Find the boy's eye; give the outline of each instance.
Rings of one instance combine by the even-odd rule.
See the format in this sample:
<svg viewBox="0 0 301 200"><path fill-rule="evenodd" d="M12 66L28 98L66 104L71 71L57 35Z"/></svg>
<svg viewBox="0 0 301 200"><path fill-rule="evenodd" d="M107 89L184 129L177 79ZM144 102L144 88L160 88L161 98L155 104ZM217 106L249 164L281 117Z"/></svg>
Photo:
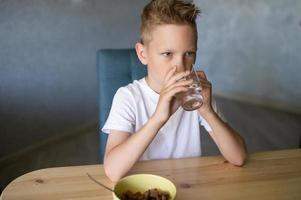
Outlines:
<svg viewBox="0 0 301 200"><path fill-rule="evenodd" d="M185 56L190 57L194 57L195 56L195 52L187 52L186 51Z"/></svg>
<svg viewBox="0 0 301 200"><path fill-rule="evenodd" d="M165 57L169 57L173 54L170 52L165 52L160 55L163 55Z"/></svg>

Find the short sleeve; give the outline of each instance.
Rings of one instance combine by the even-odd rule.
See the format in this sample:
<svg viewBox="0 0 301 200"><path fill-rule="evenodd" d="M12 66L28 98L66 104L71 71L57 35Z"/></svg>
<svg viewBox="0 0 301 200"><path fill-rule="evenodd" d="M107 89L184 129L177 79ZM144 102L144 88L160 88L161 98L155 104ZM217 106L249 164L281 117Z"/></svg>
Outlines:
<svg viewBox="0 0 301 200"><path fill-rule="evenodd" d="M213 109L221 119L225 122L226 122L224 117L220 110L221 109L217 109L219 108L217 107L215 99L213 97L212 101L212 105ZM213 131L212 130L212 129L205 119L201 116L199 114L199 121L200 125L201 125L209 132Z"/></svg>
<svg viewBox="0 0 301 200"><path fill-rule="evenodd" d="M135 101L133 96L127 88L123 87L119 88L114 96L110 112L106 122L105 123L102 129L103 132L109 134L111 130L115 130L133 133L135 128L135 112L136 108L134 103Z"/></svg>

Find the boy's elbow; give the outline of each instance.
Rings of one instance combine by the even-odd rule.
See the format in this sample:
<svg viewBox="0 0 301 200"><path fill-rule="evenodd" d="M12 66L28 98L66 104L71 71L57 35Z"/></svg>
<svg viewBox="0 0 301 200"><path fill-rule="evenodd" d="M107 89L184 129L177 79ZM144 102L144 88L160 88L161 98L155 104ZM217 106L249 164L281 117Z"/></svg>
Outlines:
<svg viewBox="0 0 301 200"><path fill-rule="evenodd" d="M233 165L241 167L245 164L247 156L246 154L242 154L244 155L237 156L235 160L232 161L232 164L235 164Z"/></svg>
<svg viewBox="0 0 301 200"><path fill-rule="evenodd" d="M122 175L117 173L116 172L116 171L109 166L105 164L103 165L104 167L104 171L106 175L112 182L116 182L120 180L122 177Z"/></svg>
<svg viewBox="0 0 301 200"><path fill-rule="evenodd" d="M243 159L238 159L232 163L235 164L233 165L240 167L241 167L245 164L245 160Z"/></svg>
<svg viewBox="0 0 301 200"><path fill-rule="evenodd" d="M247 151L245 143L243 138L240 135L241 144L242 142L243 149L240 151L239 152L235 158L233 164L237 166L241 167L246 163L247 157Z"/></svg>

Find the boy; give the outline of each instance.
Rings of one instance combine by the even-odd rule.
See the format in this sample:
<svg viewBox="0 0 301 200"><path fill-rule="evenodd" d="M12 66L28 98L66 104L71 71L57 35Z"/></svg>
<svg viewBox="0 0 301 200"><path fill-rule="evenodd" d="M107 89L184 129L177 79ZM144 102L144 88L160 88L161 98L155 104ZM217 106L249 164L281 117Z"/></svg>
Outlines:
<svg viewBox="0 0 301 200"><path fill-rule="evenodd" d="M197 30L195 20L200 11L191 3L187 3L177 0L152 0L144 9L142 14L141 39L135 46L138 57L143 64L147 65L148 75L144 78L119 89L115 94L109 116L103 128L103 132L109 133L104 160L104 168L107 175L112 181L117 181L127 173L138 160L159 159L166 159L201 156L200 132L199 123L205 127L223 155L228 161L235 165L242 166L246 158L246 151L243 139L228 125L220 119L212 107L211 96L211 85L207 80L204 72L198 72L199 77L208 84L202 85L203 89L202 93L204 100L203 105L197 110L187 112L181 107L176 95L187 90L192 81L183 79L189 73L196 58L197 44Z"/></svg>

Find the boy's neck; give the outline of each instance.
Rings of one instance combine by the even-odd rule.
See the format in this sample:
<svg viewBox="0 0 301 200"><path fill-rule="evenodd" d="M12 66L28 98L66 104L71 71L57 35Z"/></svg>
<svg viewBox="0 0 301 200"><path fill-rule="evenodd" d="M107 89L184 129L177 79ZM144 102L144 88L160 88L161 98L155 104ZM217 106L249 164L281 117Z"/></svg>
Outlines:
<svg viewBox="0 0 301 200"><path fill-rule="evenodd" d="M159 94L161 90L162 87L161 84L160 84L155 80L149 77L149 76L148 74L145 78L146 82L150 88L154 91Z"/></svg>

